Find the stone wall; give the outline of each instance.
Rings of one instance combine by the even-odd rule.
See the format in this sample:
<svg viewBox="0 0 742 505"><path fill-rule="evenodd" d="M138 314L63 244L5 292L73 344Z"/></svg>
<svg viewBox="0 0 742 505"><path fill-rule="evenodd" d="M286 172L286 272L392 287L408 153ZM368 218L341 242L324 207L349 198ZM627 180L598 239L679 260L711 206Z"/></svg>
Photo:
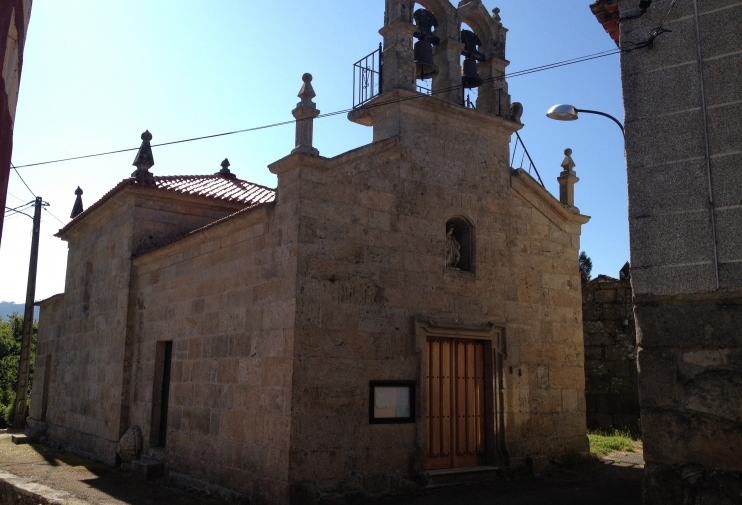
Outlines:
<svg viewBox="0 0 742 505"><path fill-rule="evenodd" d="M40 330L36 366L45 369L45 356L51 355L49 387L45 394L36 387L33 396L30 424L40 423L41 404L47 405L45 421L49 438L74 446L77 450L111 464L116 461L115 445L128 426L128 394L131 371L130 290L133 247L138 244L159 243L233 212L236 207L228 204L218 205L209 200L166 198L153 196L153 190L127 188L105 201L97 210L62 230L61 237L69 242L69 247L64 296L42 304L40 314ZM175 211L182 215L180 220L173 219Z"/></svg>
<svg viewBox="0 0 742 505"><path fill-rule="evenodd" d="M133 356L130 423L141 426L147 454L152 445L153 387L155 380L155 350L158 342L173 341L166 459L171 471L238 492L257 502L285 503L288 490L288 460L290 437L293 331L295 316L296 228L291 204L275 210L270 206L243 212L185 239L135 259L133 291L135 295Z"/></svg>
<svg viewBox="0 0 742 505"><path fill-rule="evenodd" d="M585 388L587 425L589 429L604 429L637 430L640 426L640 414L638 394L636 357L636 333L634 321L631 280L618 280L602 275L582 286L583 300L583 327L585 346Z"/></svg>
<svg viewBox="0 0 742 505"><path fill-rule="evenodd" d="M525 465L528 459L541 468L552 457L568 452L586 452L580 281L577 262L581 217L568 211L529 177L508 168L508 138L516 124L430 98L378 109L378 117L352 117L373 124L375 143L332 160L289 157L270 167L279 175L279 206L298 200L300 218L295 349L291 465L293 492L305 500L360 491L371 494L402 491L426 471L426 339L416 334L415 320L433 320L455 336L457 327L474 327L490 322L507 336L507 358L503 368L503 403L498 407L504 421L505 460L489 459L489 464ZM369 380L417 380L419 414L415 425L370 425L368 418ZM464 216L474 224L476 259L473 273L446 269L445 255L446 221L454 216ZM381 99L393 100L406 95L392 91Z"/></svg>
<svg viewBox="0 0 742 505"><path fill-rule="evenodd" d="M742 360L742 241L742 153L740 140L742 136L742 3L738 0L691 1L677 2L670 13L670 0L654 1L644 17L621 22L621 46L629 49L648 39L650 33L666 16L665 29L649 47L622 53L622 76L625 104L632 276L637 330L639 385L645 461L645 504L739 503L742 484L742 459L739 454L742 431ZM634 0L620 0L622 14L636 7Z"/></svg>

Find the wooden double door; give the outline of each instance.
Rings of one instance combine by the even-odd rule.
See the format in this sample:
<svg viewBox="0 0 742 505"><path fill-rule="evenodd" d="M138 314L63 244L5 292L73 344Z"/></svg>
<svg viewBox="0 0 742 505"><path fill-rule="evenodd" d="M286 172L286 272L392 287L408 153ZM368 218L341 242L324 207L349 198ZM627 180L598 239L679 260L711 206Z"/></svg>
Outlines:
<svg viewBox="0 0 742 505"><path fill-rule="evenodd" d="M439 338L429 338L427 345L427 449L427 469L438 469L469 467L485 465L487 460L485 436L486 425L485 356L485 341Z"/></svg>

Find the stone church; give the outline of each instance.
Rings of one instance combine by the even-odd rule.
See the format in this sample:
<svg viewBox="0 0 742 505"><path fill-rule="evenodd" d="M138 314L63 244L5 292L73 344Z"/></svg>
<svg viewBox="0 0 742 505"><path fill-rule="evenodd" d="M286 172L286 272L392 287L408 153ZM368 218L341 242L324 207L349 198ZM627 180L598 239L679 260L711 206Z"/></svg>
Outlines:
<svg viewBox="0 0 742 505"><path fill-rule="evenodd" d="M520 104L511 103L505 80L505 33L497 10L490 14L479 1L420 0L425 8L414 11L406 0L386 0L380 91L349 114L349 120L373 128L373 143L332 158L323 158L312 144L312 121L318 114L310 74L305 74L296 110L296 147L269 167L279 180L274 190L235 178L226 160L220 173L200 176L154 176L150 133L144 133L133 173L64 227L57 236L69 244L65 292L42 302L30 429L113 465L134 458L163 461L169 478L235 492L255 503L310 503L344 495L397 493L457 476L473 478L506 466L544 467L551 457L589 451L586 435L580 274L577 261L581 228L588 220L574 205L575 168L568 151L557 199L524 170L510 168L509 143L520 127ZM465 86L479 89L475 108L462 101L462 55ZM432 77L432 89L420 93L418 77Z"/></svg>

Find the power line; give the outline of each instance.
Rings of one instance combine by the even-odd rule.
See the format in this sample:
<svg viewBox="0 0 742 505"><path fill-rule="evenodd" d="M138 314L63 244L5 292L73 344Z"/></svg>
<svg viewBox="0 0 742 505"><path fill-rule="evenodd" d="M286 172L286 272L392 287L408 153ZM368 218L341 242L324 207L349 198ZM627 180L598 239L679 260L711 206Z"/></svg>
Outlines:
<svg viewBox="0 0 742 505"><path fill-rule="evenodd" d="M35 198L36 198L36 194L32 191L28 185L22 177L13 163L11 163L11 167L15 170L16 173L23 183L24 185Z"/></svg>
<svg viewBox="0 0 742 505"><path fill-rule="evenodd" d="M35 202L36 201L31 201L19 206L12 208L8 208L6 205L6 211L11 210L17 210L27 206L33 205Z"/></svg>
<svg viewBox="0 0 742 505"><path fill-rule="evenodd" d="M9 192L7 192L7 196L8 195L16 199L17 200L22 202L23 200L15 195Z"/></svg>
<svg viewBox="0 0 742 505"><path fill-rule="evenodd" d="M590 61L596 59L619 54L624 51L617 49L602 52L540 66L484 80L484 83L518 77L565 66ZM294 119L261 126L179 140L151 145L151 147L159 147L208 139L261 130L294 124L298 121ZM18 174L17 168L23 168L83 159L135 151L140 147L134 147L111 151L48 161L15 166L11 164ZM355 109L345 109L319 115L316 119L320 119L348 113L354 110L367 109L421 98L428 95L418 95L414 96L361 106ZM434 91L432 95L443 93L463 88L462 84Z"/></svg>
<svg viewBox="0 0 742 505"><path fill-rule="evenodd" d="M6 207L5 206L6 212L15 212L13 213L24 215L28 217L33 219L33 217L23 212L17 211L17 210Z"/></svg>
<svg viewBox="0 0 742 505"><path fill-rule="evenodd" d="M59 222L64 226L67 224L58 218L53 214L45 207L43 207L43 211L44 210L48 213L55 219Z"/></svg>

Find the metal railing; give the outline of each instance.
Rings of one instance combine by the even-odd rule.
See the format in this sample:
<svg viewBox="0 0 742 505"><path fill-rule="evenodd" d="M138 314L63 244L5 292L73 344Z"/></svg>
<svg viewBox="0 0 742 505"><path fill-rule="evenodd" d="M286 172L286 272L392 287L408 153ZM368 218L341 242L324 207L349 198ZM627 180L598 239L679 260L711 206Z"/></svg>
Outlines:
<svg viewBox="0 0 742 505"><path fill-rule="evenodd" d="M354 64L353 87L353 107L354 109L366 103L382 93L383 62L382 59L382 44L380 43L379 48L360 60Z"/></svg>
<svg viewBox="0 0 742 505"><path fill-rule="evenodd" d="M523 164L526 156L530 164L528 170L529 175L533 176L533 172L535 172L536 177L541 186L545 188L545 186L535 165L523 142L523 141L518 132L515 132L516 136L516 141L515 145L513 149L513 155L511 161L511 168L515 168L514 162L518 153L518 147L520 144L522 153L520 164L519 168L523 169Z"/></svg>
<svg viewBox="0 0 742 505"><path fill-rule="evenodd" d="M464 93L463 106L470 109L476 109L476 105L478 96L478 93L476 89L472 90L468 90L464 89ZM474 96L472 101L472 91L474 91Z"/></svg>
<svg viewBox="0 0 742 505"><path fill-rule="evenodd" d="M425 86L418 84L416 84L416 90L417 92L428 96L432 96L432 89L429 88Z"/></svg>

